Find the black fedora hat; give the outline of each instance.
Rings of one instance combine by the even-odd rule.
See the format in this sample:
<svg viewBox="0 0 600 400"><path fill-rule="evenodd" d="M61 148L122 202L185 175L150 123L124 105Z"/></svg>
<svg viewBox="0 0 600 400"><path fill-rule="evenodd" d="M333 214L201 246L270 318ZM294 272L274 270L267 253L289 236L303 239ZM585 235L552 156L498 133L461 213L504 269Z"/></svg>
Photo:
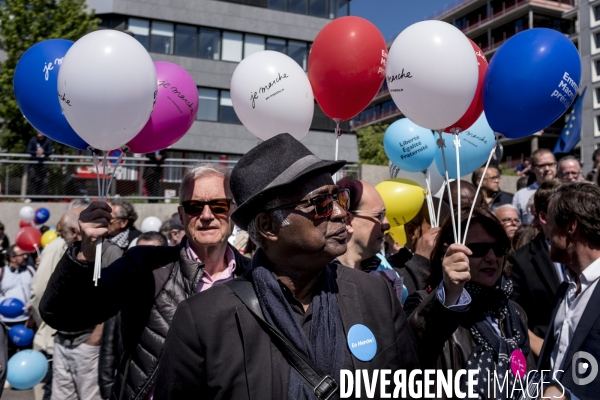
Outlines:
<svg viewBox="0 0 600 400"><path fill-rule="evenodd" d="M282 188L295 182L309 174L315 174L326 172L333 174L346 164L346 160L332 161L324 161L320 159L288 133L282 133L261 143L243 156L234 167L231 174L230 185L235 202L238 206L231 217L235 224L243 230L247 230L248 225L255 216L263 211L269 195Z"/></svg>

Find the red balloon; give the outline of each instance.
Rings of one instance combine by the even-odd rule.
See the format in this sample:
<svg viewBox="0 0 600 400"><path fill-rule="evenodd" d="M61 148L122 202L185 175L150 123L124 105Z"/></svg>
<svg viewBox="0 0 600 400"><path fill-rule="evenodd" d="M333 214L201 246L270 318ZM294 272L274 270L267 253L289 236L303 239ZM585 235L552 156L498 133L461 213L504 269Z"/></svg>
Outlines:
<svg viewBox="0 0 600 400"><path fill-rule="evenodd" d="M19 223L20 228L27 227L27 226L31 226L31 223L26 222L22 220Z"/></svg>
<svg viewBox="0 0 600 400"><path fill-rule="evenodd" d="M352 16L345 16L337 19L327 24L317 35L312 45L308 60L308 75L316 101L327 116L337 121L349 120L363 110L373 99L379 90L385 78L385 74L387 58L387 48L386 43L381 33L375 25L363 18Z"/></svg>
<svg viewBox="0 0 600 400"><path fill-rule="evenodd" d="M28 226L20 229L17 233L16 238L16 245L26 252L36 252L36 250L41 248L41 233L38 229Z"/></svg>
<svg viewBox="0 0 600 400"><path fill-rule="evenodd" d="M478 119L481 115L483 111L483 98L482 91L485 74L488 66L488 62L480 48L470 39L469 39L477 57L478 65L478 71L479 75L478 80L478 85L472 102L467 110L461 118L455 123L445 129L444 132L451 133L453 128L460 128L461 131L465 130L472 126Z"/></svg>

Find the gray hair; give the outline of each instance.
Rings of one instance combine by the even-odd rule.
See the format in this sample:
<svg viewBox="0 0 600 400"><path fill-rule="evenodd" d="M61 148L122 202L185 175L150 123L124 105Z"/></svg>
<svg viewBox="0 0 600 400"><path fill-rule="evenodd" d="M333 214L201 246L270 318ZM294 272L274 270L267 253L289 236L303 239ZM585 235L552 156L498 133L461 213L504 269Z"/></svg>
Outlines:
<svg viewBox="0 0 600 400"><path fill-rule="evenodd" d="M558 161L558 169L561 170L561 163L568 161L572 161L576 162L580 167L580 162L572 155L568 155L563 157Z"/></svg>
<svg viewBox="0 0 600 400"><path fill-rule="evenodd" d="M132 203L126 200L120 198L116 198L110 203L111 207L119 206L119 210L114 212L118 218L127 219L128 221L128 227L132 226L138 218L138 216Z"/></svg>
<svg viewBox="0 0 600 400"><path fill-rule="evenodd" d="M84 209L91 203L87 200L83 199L75 199L68 203L67 207L65 211L68 211L74 208L84 208Z"/></svg>
<svg viewBox="0 0 600 400"><path fill-rule="evenodd" d="M260 235L256 226L255 219L252 219L248 225L248 229L247 229L250 239L254 242L257 247L262 247L262 242L263 238ZM282 227L291 225L291 223L287 217L289 213L282 209L278 209L270 212L270 213L279 223ZM281 205L280 199L274 199L266 204L265 209L277 207Z"/></svg>
<svg viewBox="0 0 600 400"><path fill-rule="evenodd" d="M78 208L72 208L63 214L63 225L69 228L74 228L78 231L80 230L79 225L79 219L80 213L84 210L80 207L76 207Z"/></svg>
<svg viewBox="0 0 600 400"><path fill-rule="evenodd" d="M182 179L179 192L179 197L180 205L183 201L184 195L190 188L194 186L195 181L204 176L209 175L216 175L223 176L225 180L229 180L231 172L229 168L216 163L201 163L192 169L187 171ZM226 189L229 189L228 185Z"/></svg>
<svg viewBox="0 0 600 400"><path fill-rule="evenodd" d="M517 207L511 204L504 204L493 208L493 211L495 215L497 211L503 209L509 209L513 211L518 215L519 215L519 211Z"/></svg>

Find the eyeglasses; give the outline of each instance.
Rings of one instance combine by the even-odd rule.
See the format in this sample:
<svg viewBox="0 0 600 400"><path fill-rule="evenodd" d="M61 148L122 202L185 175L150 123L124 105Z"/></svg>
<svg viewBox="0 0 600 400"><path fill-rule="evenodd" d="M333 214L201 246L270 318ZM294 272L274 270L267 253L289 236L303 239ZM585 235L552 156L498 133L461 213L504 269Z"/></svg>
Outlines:
<svg viewBox="0 0 600 400"><path fill-rule="evenodd" d="M314 206L315 215L315 219L320 219L325 218L331 215L333 208L333 201L337 201L340 206L346 211L349 209L350 201L350 193L348 189L342 189L334 193L318 194L306 200L299 202L279 206L265 210L265 212L270 212L279 209L294 207L307 203Z"/></svg>
<svg viewBox="0 0 600 400"><path fill-rule="evenodd" d="M15 254L11 257L23 257L27 256L27 253L24 253L20 254Z"/></svg>
<svg viewBox="0 0 600 400"><path fill-rule="evenodd" d="M483 178L485 179L483 180L488 179L493 181L497 181L501 180L501 176L499 175L496 176Z"/></svg>
<svg viewBox="0 0 600 400"><path fill-rule="evenodd" d="M514 225L519 225L521 224L521 220L518 218L505 218L500 220L503 225L516 224Z"/></svg>
<svg viewBox="0 0 600 400"><path fill-rule="evenodd" d="M541 170L542 169L548 168L552 168L556 166L557 164L557 162L551 162L553 163L539 164L534 164L533 166Z"/></svg>
<svg viewBox="0 0 600 400"><path fill-rule="evenodd" d="M489 253L490 249L492 249L496 257L501 257L506 255L509 250L497 243L471 243L466 245L470 249L472 253L471 257L478 258L483 258Z"/></svg>
<svg viewBox="0 0 600 400"><path fill-rule="evenodd" d="M371 215L376 216L380 223L383 223L383 221L385 218L386 210L384 210L380 212L373 211L359 210L351 210L350 212L354 214L361 214L359 213L367 214Z"/></svg>
<svg viewBox="0 0 600 400"><path fill-rule="evenodd" d="M564 176L575 176L575 177L580 175L581 173L581 171L565 171L561 173Z"/></svg>
<svg viewBox="0 0 600 400"><path fill-rule="evenodd" d="M216 215L223 215L227 213L230 209L231 203L233 202L232 199L225 198L221 199L215 199L207 201L193 200L186 201L181 204L186 214L190 216L196 216L202 214L206 205L210 206L209 207L211 212Z"/></svg>

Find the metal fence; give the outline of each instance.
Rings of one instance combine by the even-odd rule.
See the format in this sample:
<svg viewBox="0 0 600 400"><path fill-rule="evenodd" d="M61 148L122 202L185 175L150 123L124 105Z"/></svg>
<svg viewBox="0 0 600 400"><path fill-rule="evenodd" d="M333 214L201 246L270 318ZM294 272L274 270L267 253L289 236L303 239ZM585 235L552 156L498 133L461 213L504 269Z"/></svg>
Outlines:
<svg viewBox="0 0 600 400"><path fill-rule="evenodd" d="M101 164L97 172L92 155L54 155L42 163L35 161L27 154L0 153L0 201L26 200L66 202L78 198L90 200L98 197L97 173L109 177L115 172L110 191L110 197L119 196L135 202L168 202L179 197L179 188L181 180L187 170L201 163L214 163L233 168L236 161L167 158L162 165L151 164L147 157L124 157L116 169L117 157L109 157L108 167L105 172ZM338 173L338 178L346 176L359 178L359 169L357 164L350 164Z"/></svg>

